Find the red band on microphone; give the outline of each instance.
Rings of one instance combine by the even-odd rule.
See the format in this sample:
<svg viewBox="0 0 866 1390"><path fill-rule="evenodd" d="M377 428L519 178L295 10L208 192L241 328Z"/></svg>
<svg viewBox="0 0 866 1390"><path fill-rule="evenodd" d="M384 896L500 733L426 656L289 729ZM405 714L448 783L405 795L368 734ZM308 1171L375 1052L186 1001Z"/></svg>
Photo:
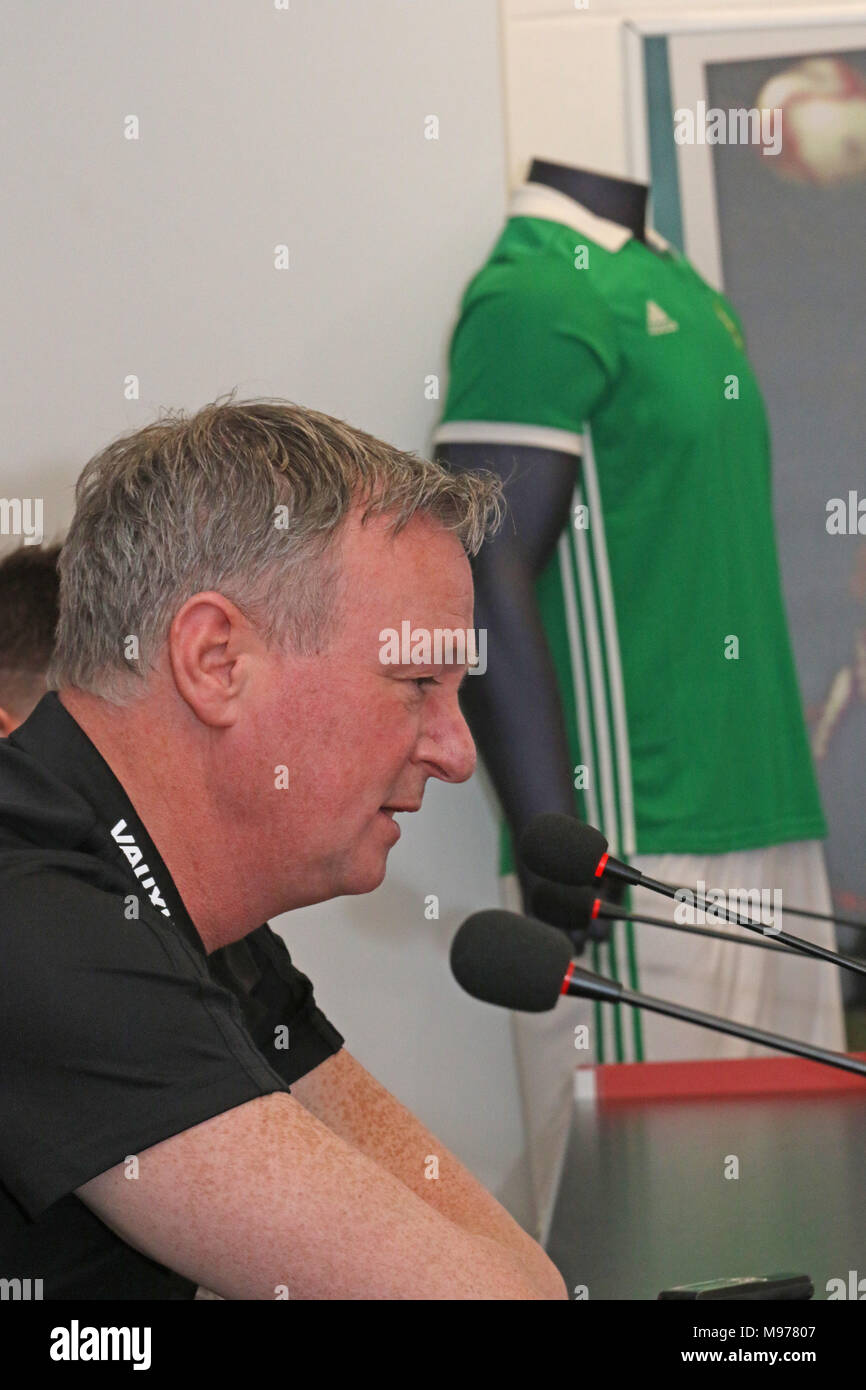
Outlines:
<svg viewBox="0 0 866 1390"><path fill-rule="evenodd" d="M593 902L591 912L591 919L595 919L598 917L601 904L601 900L597 898Z"/></svg>
<svg viewBox="0 0 866 1390"><path fill-rule="evenodd" d="M560 993L564 995L568 992L568 989L575 966L574 962L571 962L565 975Z"/></svg>
<svg viewBox="0 0 866 1390"><path fill-rule="evenodd" d="M606 851L600 860L595 873L595 877L601 877L604 871L609 855Z"/></svg>

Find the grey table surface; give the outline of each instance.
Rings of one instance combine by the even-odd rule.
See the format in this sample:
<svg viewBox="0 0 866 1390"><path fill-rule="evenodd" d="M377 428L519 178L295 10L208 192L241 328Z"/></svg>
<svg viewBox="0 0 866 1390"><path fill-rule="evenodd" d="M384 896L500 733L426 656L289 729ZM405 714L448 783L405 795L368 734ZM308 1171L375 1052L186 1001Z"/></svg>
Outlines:
<svg viewBox="0 0 866 1390"><path fill-rule="evenodd" d="M589 1299L650 1300L671 1286L711 1279L780 1272L806 1273L813 1279L816 1299L827 1299L830 1279L863 1280L860 1297L866 1299L866 1100L855 1093L607 1102L576 1101L547 1247L573 1296L580 1285Z"/></svg>

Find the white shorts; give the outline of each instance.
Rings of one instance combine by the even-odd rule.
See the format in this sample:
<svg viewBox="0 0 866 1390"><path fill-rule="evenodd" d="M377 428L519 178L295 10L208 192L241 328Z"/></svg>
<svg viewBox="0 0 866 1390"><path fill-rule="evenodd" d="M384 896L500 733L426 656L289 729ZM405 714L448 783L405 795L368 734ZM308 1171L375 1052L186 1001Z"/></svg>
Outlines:
<svg viewBox="0 0 866 1390"><path fill-rule="evenodd" d="M633 924L639 991L827 1048L844 1051L846 1043L839 968L828 963L724 941L703 938L647 925ZM691 888L701 879L709 890L754 892L764 891L763 903L772 915L772 926L830 949L837 949L834 926L784 913L785 904L825 913L833 911L822 847L819 841L800 841L766 848L705 857L676 855L632 856L631 864L654 879ZM643 1059L726 1058L779 1055L774 1050L642 1010ZM632 911L673 920L677 904L641 887L631 890ZM708 917L703 925L737 938L758 941L766 939L740 926L726 924ZM732 911L755 918L758 913L735 906ZM617 941L623 941L624 925L616 924ZM773 911L774 902L781 904L781 912Z"/></svg>

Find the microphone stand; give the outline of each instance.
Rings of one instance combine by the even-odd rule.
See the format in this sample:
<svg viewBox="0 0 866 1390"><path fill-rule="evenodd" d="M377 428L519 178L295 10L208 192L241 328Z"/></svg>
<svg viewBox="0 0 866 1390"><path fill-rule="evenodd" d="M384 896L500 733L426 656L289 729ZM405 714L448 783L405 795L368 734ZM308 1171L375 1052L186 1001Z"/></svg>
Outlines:
<svg viewBox="0 0 866 1390"><path fill-rule="evenodd" d="M775 940L791 947L797 952L834 963L857 974L866 975L866 963L820 946L785 932L771 929ZM766 935L767 929L759 923L727 912L714 904L703 902L704 911L713 912L722 920L740 925L759 934ZM675 888L657 881L645 875L641 875L634 886L644 887L659 893L663 896L679 901L677 895L686 892L695 897L691 889Z"/></svg>
<svg viewBox="0 0 866 1390"><path fill-rule="evenodd" d="M733 942L748 947L768 950L774 952L795 955L803 954L800 950L784 946L777 946L765 941L760 942L726 933L719 930L671 922L666 919L623 911L611 904L601 903L595 919L630 921L669 929L674 931ZM713 906L707 911L716 911Z"/></svg>
<svg viewBox="0 0 866 1390"><path fill-rule="evenodd" d="M780 1036L752 1026L721 1018L689 1007L629 990L617 982L583 970L572 962L565 976L561 993L606 1002L625 1004L634 1008L641 1008L687 1022L860 1075L866 1076L866 1062L828 1049Z"/></svg>
<svg viewBox="0 0 866 1390"><path fill-rule="evenodd" d="M817 911L785 905L783 911L787 914L824 922L856 930L866 931L866 921L845 917L839 917ZM678 886L666 883L658 885L676 892ZM706 910L716 910L712 905L696 903L696 906L704 906Z"/></svg>

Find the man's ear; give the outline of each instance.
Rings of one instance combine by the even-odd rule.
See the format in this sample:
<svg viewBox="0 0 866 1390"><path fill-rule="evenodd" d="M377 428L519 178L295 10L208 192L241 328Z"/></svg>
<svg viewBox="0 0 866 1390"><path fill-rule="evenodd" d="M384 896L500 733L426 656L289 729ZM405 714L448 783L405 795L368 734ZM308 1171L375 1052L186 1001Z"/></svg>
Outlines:
<svg viewBox="0 0 866 1390"><path fill-rule="evenodd" d="M199 720L212 727L231 727L238 717L240 696L248 683L251 664L263 646L248 620L235 605L219 592L207 591L193 596L185 602L172 621L168 638L169 661L177 690Z"/></svg>
<svg viewBox="0 0 866 1390"><path fill-rule="evenodd" d="M5 708L0 705L0 738L5 738L15 729L20 726L23 721Z"/></svg>

